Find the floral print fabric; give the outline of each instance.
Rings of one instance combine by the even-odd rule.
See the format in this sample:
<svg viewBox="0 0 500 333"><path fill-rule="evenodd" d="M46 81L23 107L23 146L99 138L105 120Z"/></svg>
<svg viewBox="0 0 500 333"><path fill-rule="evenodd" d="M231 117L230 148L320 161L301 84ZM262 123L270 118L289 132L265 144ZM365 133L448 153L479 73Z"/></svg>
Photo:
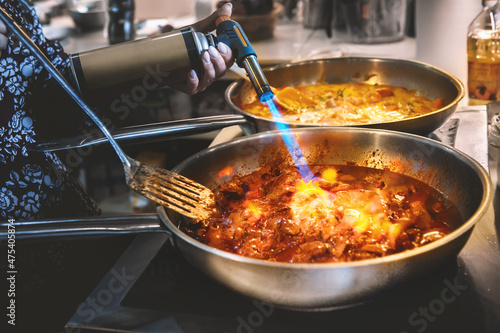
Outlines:
<svg viewBox="0 0 500 333"><path fill-rule="evenodd" d="M10 32L8 47L1 51L0 62L0 220L12 219L21 220L40 218L80 216L96 214L100 211L93 201L70 175L56 154L33 152L28 149L29 144L37 142L38 125L44 122L43 117L53 119L55 112L62 112L70 117L75 108L64 102L66 98L50 75L24 45ZM34 10L25 7L19 0L0 0L0 6L11 15L65 77L69 77L69 59L58 42L48 40L44 37L41 25ZM46 132L63 130L60 124L51 120L53 125Z"/></svg>

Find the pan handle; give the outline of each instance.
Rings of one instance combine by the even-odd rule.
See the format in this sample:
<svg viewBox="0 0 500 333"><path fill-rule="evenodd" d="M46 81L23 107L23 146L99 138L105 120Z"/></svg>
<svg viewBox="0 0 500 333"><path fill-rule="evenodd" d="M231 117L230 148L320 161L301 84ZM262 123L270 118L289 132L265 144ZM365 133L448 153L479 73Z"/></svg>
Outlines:
<svg viewBox="0 0 500 333"><path fill-rule="evenodd" d="M244 116L233 114L223 115L164 122L134 126L117 129L111 133L115 140L121 142L127 142L140 143L172 139L182 136L207 132L220 129L231 126L237 125L244 126L249 124ZM40 141L34 144L29 145L28 149L34 151L55 151L74 148L79 148L96 145L109 142L100 132L95 134L76 136L76 137L47 141Z"/></svg>
<svg viewBox="0 0 500 333"><path fill-rule="evenodd" d="M157 214L140 214L117 216L99 216L59 219L53 219L29 221L10 221L0 223L0 241L4 241L12 238L19 239L42 239L54 237L85 236L97 236L127 234L134 234L148 232L161 232L171 234L164 226Z"/></svg>

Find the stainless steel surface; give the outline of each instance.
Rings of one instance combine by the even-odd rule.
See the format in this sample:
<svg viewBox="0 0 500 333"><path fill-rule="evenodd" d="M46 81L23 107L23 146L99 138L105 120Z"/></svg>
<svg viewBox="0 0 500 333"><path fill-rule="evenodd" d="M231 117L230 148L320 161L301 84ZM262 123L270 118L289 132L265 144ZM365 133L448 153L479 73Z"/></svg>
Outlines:
<svg viewBox="0 0 500 333"><path fill-rule="evenodd" d="M484 107L465 107L465 109L459 109L453 116L453 118L458 119L460 123L457 129L455 147L460 150L468 154L482 165L488 170L489 169L488 160L488 125L487 112Z"/></svg>
<svg viewBox="0 0 500 333"><path fill-rule="evenodd" d="M231 126L238 125L243 125L247 123L244 117L240 115L223 115L219 116L204 117L182 120L165 122L134 126L118 129L110 133L117 142L131 143L135 143L133 144L172 139L182 136L206 132ZM55 151L76 148L80 148L107 143L108 139L99 133L93 133L93 135L82 135L77 137L61 139L49 141L40 141L29 146L28 149L36 151Z"/></svg>
<svg viewBox="0 0 500 333"><path fill-rule="evenodd" d="M428 135L446 122L456 109L465 94L463 84L453 76L430 65L414 61L395 59L346 57L341 58L312 60L275 66L264 70L265 74L270 85L276 87L306 85L322 82L331 83L356 82L364 82L374 84L386 84L400 86L413 90L431 99L443 98L443 107L437 111L424 115L399 121L362 125L356 127L367 127L402 131L411 133ZM256 116L243 111L237 105L236 100L252 100L253 89L248 81L242 79L235 82L228 87L225 94L226 101L236 113L242 114L255 124L258 132L272 129L276 129L272 120ZM321 125L291 124L292 127L326 127Z"/></svg>
<svg viewBox="0 0 500 333"><path fill-rule="evenodd" d="M349 160L364 166L384 168L417 178L438 189L457 205L466 222L448 236L428 246L383 258L350 263L318 264L300 264L269 262L247 258L215 249L199 243L176 228L183 220L175 214L158 209L161 218L174 235L176 245L186 259L208 275L232 289L252 298L273 303L278 307L308 311L342 307L364 302L368 299L399 284L412 277L437 267L443 262L458 253L466 242L474 225L481 220L489 207L493 197L491 181L487 172L480 164L462 153L436 141L413 135L386 131L351 128L336 129L309 128L294 130L295 134L305 156L312 155L317 151L322 151L321 156L309 163L328 164L344 164ZM265 147L281 145L281 137L279 132L268 132L251 136L213 147L195 155L178 166L173 170L192 178L210 188L215 188L221 180L215 175L228 164L233 165L235 174L250 172L259 166L259 155ZM285 275L294 277L289 283L284 282Z"/></svg>

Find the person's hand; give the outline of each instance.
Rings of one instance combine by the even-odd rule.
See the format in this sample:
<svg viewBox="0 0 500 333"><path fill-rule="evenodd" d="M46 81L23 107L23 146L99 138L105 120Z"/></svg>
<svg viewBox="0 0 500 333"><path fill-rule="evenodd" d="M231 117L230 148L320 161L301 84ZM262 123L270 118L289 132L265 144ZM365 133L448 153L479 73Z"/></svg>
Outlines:
<svg viewBox="0 0 500 333"><path fill-rule="evenodd" d="M217 48L210 46L208 51L203 52L201 56L204 73L203 77L200 79L194 69L190 71L185 81L179 84L173 85L171 87L191 95L203 91L216 79L224 75L226 71L234 62L232 51L228 46L222 43L218 43ZM228 3L218 9L208 17L192 25L194 31L207 32L215 30L216 26L215 24L218 17L223 16L231 16L232 10L232 4Z"/></svg>

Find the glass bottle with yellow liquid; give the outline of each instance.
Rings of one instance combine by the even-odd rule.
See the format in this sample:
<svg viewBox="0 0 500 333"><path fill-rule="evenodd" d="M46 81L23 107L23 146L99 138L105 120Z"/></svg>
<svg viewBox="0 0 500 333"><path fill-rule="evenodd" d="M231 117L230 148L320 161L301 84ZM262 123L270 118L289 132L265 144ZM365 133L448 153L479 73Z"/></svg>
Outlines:
<svg viewBox="0 0 500 333"><path fill-rule="evenodd" d="M467 86L470 105L485 104L494 101L500 100L500 0L494 1L484 1L484 8L475 18L469 26L467 40L468 74L468 82Z"/></svg>

